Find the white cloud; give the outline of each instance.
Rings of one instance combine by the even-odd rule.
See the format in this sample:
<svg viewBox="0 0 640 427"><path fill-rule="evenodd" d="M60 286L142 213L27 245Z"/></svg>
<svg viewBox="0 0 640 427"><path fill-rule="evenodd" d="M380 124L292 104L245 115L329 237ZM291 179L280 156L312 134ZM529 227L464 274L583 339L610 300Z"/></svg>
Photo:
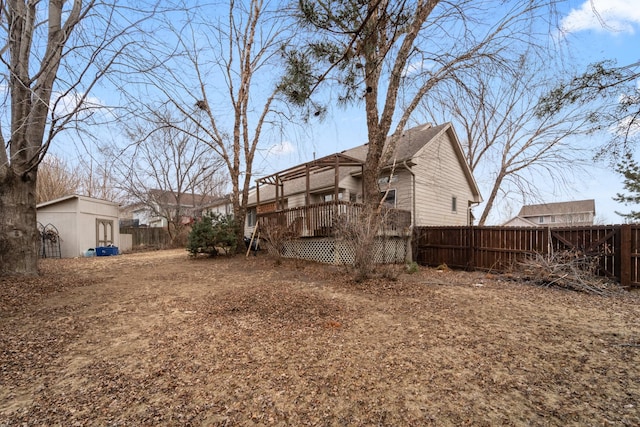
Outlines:
<svg viewBox="0 0 640 427"><path fill-rule="evenodd" d="M578 32L585 30L591 30L634 34L636 29L640 24L640 0L587 0L577 9L572 9L568 15L561 22L561 28L564 33Z"/></svg>
<svg viewBox="0 0 640 427"><path fill-rule="evenodd" d="M66 94L54 91L51 98L49 107L53 110L56 116L65 116L73 113L78 114L89 114L99 110L107 110L109 109L101 99L97 97L88 95L83 99L84 93L70 92ZM9 90L9 86L5 84L0 84L0 94L6 94Z"/></svg>
<svg viewBox="0 0 640 427"><path fill-rule="evenodd" d="M268 156L280 156L288 154L295 152L295 146L291 142L287 141L283 141L270 147L268 151Z"/></svg>
<svg viewBox="0 0 640 427"><path fill-rule="evenodd" d="M65 116L74 113L81 116L93 114L96 111L101 110L106 108L103 102L99 98L88 96L83 100L82 98L83 94L73 92L65 95L60 94L59 98L52 100L50 108L54 109L54 113L58 116Z"/></svg>
<svg viewBox="0 0 640 427"><path fill-rule="evenodd" d="M417 60L407 64L403 72L403 76L407 76L416 75L421 73L430 72L437 67L434 61Z"/></svg>
<svg viewBox="0 0 640 427"><path fill-rule="evenodd" d="M619 137L634 137L640 134L640 121L635 117L631 115L627 115L615 125L612 130L612 133L616 134Z"/></svg>
<svg viewBox="0 0 640 427"><path fill-rule="evenodd" d="M405 76L415 74L423 70L424 68L424 62L422 61L418 61L407 64L407 65L404 71L403 76Z"/></svg>

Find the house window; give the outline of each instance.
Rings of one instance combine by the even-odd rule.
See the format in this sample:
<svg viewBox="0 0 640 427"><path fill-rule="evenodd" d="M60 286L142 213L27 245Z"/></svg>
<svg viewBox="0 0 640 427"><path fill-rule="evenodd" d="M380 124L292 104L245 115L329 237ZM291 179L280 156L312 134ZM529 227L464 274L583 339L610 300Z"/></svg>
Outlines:
<svg viewBox="0 0 640 427"><path fill-rule="evenodd" d="M452 196L451 203L451 209L453 213L456 213L457 211L457 198L456 196Z"/></svg>
<svg viewBox="0 0 640 427"><path fill-rule="evenodd" d="M539 223L544 223L544 216L540 216L539 219Z"/></svg>
<svg viewBox="0 0 640 427"><path fill-rule="evenodd" d="M556 222L556 218L555 215L552 215L550 220L553 224L554 223Z"/></svg>
<svg viewBox="0 0 640 427"><path fill-rule="evenodd" d="M383 177L378 179L378 183L380 187L388 186L391 183L395 183L397 180L397 176L393 175L395 176L389 177Z"/></svg>
<svg viewBox="0 0 640 427"><path fill-rule="evenodd" d="M328 193L321 195L321 197L323 202L329 202L334 200L335 193L333 192L329 193ZM340 191L338 194L338 200L343 200L344 196L344 191Z"/></svg>
<svg viewBox="0 0 640 427"><path fill-rule="evenodd" d="M250 227L254 227L256 224L256 209L254 208L249 208L247 211L247 226Z"/></svg>
<svg viewBox="0 0 640 427"><path fill-rule="evenodd" d="M395 207L396 205L396 190L394 189L390 189L390 190L383 192L380 193L385 205L387 205L390 207Z"/></svg>

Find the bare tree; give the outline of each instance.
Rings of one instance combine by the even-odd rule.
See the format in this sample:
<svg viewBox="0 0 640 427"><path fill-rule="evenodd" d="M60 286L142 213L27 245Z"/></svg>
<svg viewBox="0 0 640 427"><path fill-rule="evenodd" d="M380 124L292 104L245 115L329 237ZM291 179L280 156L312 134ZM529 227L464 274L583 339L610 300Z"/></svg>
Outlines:
<svg viewBox="0 0 640 427"><path fill-rule="evenodd" d="M490 2L421 0L410 2L379 0L306 1L301 0L296 14L310 38L301 40L301 47L288 52L289 73L283 84L289 99L298 104L308 106L317 88L325 82L336 82L342 90L338 102L364 102L368 134L368 150L363 171L365 213L362 226L375 232L378 228L370 225L378 220L380 206L378 179L382 168L386 165L405 126L422 99L439 83L452 78L462 80L467 76L508 65L502 55L514 44L531 42L536 36L531 22L539 14L548 10L549 3L522 1L494 4ZM373 244L373 235L360 244L368 248ZM369 265L370 260L356 260L356 264Z"/></svg>
<svg viewBox="0 0 640 427"><path fill-rule="evenodd" d="M77 175L80 179L79 189L81 194L90 197L121 203L126 202L126 193L121 189L120 182L120 178L117 174L113 166L113 160L99 153L99 155L89 152L79 159L75 168Z"/></svg>
<svg viewBox="0 0 640 427"><path fill-rule="evenodd" d="M484 226L497 202L513 193L524 202L538 199L542 191L553 187L560 190L579 169L590 155L579 136L587 131L589 118L581 109L569 108L554 116L538 117L537 112L539 98L549 90L551 78L548 73L548 61L532 52L528 52L514 61L518 66L513 69L494 75L480 73L461 84L453 82L441 86L425 99L423 105L429 117L436 121L454 121L460 131L467 162L478 177L482 177L488 192L478 223Z"/></svg>
<svg viewBox="0 0 640 427"><path fill-rule="evenodd" d="M40 203L77 193L81 187L82 181L77 168L72 167L68 162L59 157L49 155L40 163L36 189L36 203Z"/></svg>
<svg viewBox="0 0 640 427"><path fill-rule="evenodd" d="M148 74L150 80L146 83L161 97L160 101L182 113L188 120L175 126L208 146L223 162L231 184L231 199L234 217L239 225L244 223L256 152L263 142L267 132L281 130L279 122L288 118L276 110L278 89L276 82L280 67L280 49L288 42L288 20L277 16L280 3L261 0L239 2L231 0L226 11L220 13L220 8L185 7L184 16L167 22L168 31L177 45L153 46L158 51L168 54L163 72ZM243 247L242 235L239 235L238 249ZM134 105L140 105L140 98L132 101ZM152 102L146 97L144 101L151 107ZM187 122L194 126L187 129ZM185 23L179 27L176 22Z"/></svg>
<svg viewBox="0 0 640 427"><path fill-rule="evenodd" d="M226 177L218 172L224 163L209 147L194 136L199 132L187 117L164 110L151 112L147 116L147 120L134 125L130 124L128 131L131 143L123 149L103 148L108 151L113 173L117 174L120 181L118 188L125 193L129 202L143 205L152 216L164 219L167 223L167 228L173 242L182 235L186 225L184 218L197 216L204 206L215 198L223 195L227 182Z"/></svg>
<svg viewBox="0 0 640 427"><path fill-rule="evenodd" d="M122 15L114 2L92 0L85 2L78 0L64 2L59 0L37 1L2 0L0 4L0 29L3 40L0 44L0 59L2 86L8 88L2 101L3 109L0 139L3 148L0 152L0 254L0 274L37 274L36 184L39 165L56 136L90 114L91 107L87 102L89 93L123 55L132 47L130 35L137 25L134 20L142 16L130 4Z"/></svg>
<svg viewBox="0 0 640 427"><path fill-rule="evenodd" d="M113 175L112 161L103 158L101 163L93 154L86 158L81 158L74 162L67 161L50 153L41 162L38 169L38 176L36 188L36 203L41 203L72 194L78 194L90 197L112 201L123 201L123 192L118 189L117 177Z"/></svg>

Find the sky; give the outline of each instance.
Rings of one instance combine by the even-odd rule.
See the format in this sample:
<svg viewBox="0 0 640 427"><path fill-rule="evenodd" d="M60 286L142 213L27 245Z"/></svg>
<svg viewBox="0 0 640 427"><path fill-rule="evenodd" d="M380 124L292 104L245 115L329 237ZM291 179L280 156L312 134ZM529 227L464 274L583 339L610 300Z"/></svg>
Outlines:
<svg viewBox="0 0 640 427"><path fill-rule="evenodd" d="M561 36L566 46L572 66L578 73L591 63L607 59L616 60L619 65L631 64L640 61L640 0L588 0L564 2L561 6ZM341 110L331 111L325 120L306 129L302 139L305 143L301 145L286 141L272 146L270 150L261 153L257 169L270 173L304 162L366 143L367 136L363 108L346 112ZM631 209L612 200L616 193L624 192L621 176L614 172L610 165L595 163L588 166L586 173L579 173L569 180L568 188L562 189L552 185L545 185L552 190L543 193L544 202L558 202L574 200L596 199L596 221L601 224L621 223L623 219L615 211L627 212ZM497 206L489 222L496 226L516 215L521 206ZM605 142L607 134L590 136L587 144L595 146ZM476 208L475 212L478 217L481 210ZM480 189L487 194L488 189Z"/></svg>
<svg viewBox="0 0 640 427"><path fill-rule="evenodd" d="M566 44L563 50L569 52L567 59L578 73L585 69L588 64L607 59L614 59L621 65L634 63L640 61L640 0L569 0L560 4L562 34L558 35ZM285 138L272 137L257 154L254 169L255 177L273 173L289 167L366 143L367 135L364 109L361 105L348 111L337 109L329 110L326 118L321 122L314 122L296 131L296 135L289 135ZM612 200L616 193L623 192L622 178L609 165L593 163L584 174L576 174L569 184L569 189L563 190L549 183L542 183L541 188L550 188L543 196L545 203L587 199L596 199L596 221L603 224L619 223L623 220L614 211L627 211L631 209ZM512 204L497 207L489 220L489 224L501 224L517 214L521 206ZM78 156L84 147L72 148L72 144L63 144L58 153L69 156ZM586 143L595 146L605 142L607 135L594 135ZM481 191L486 199L489 189L481 187ZM477 218L481 211L477 207L474 211ZM483 177L477 176L477 182L483 181Z"/></svg>
<svg viewBox="0 0 640 427"><path fill-rule="evenodd" d="M569 45L577 58L582 58L582 63L587 64L606 59L615 59L619 65L631 64L640 61L640 0L594 0L592 1L576 2L569 9L562 22ZM608 165L594 164L592 172L586 175L577 176L573 184L575 189L575 200L584 199L595 199L597 220L602 223L620 223L624 219L614 212L627 212L632 209L612 200L616 193L624 193L622 177L613 171ZM565 200L565 194L551 195L549 202ZM594 138L607 138L603 134ZM594 143L604 142L595 140ZM598 14L594 13L594 7Z"/></svg>

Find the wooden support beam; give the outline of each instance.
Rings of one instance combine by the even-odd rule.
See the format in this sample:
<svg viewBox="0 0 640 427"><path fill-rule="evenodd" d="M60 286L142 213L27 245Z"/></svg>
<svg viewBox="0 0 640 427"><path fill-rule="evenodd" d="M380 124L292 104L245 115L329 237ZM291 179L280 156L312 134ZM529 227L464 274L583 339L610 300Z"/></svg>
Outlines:
<svg viewBox="0 0 640 427"><path fill-rule="evenodd" d="M620 284L624 287L630 286L631 282L631 263L632 259L631 250L631 224L622 224L620 230Z"/></svg>

